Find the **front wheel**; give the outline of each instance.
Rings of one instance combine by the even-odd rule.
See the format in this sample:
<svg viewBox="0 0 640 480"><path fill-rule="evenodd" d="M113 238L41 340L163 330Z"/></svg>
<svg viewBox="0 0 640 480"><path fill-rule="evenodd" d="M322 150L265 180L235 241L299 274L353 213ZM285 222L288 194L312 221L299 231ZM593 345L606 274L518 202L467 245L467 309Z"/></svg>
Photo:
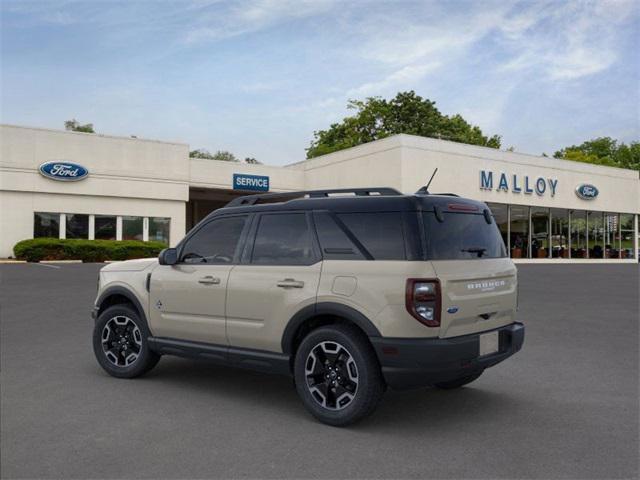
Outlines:
<svg viewBox="0 0 640 480"><path fill-rule="evenodd" d="M294 372L296 388L306 408L321 422L335 426L346 426L364 418L374 411L384 392L384 384L376 355L364 334L354 327L343 325L332 325L314 330L305 337L298 349L295 357Z"/></svg>
<svg viewBox="0 0 640 480"><path fill-rule="evenodd" d="M93 347L96 358L101 367L112 376L122 378L133 378L141 375L152 369L159 362L160 356L149 349L148 341L149 333L147 326L138 313L131 307L127 305L113 305L100 314L94 326L93 339Z"/></svg>

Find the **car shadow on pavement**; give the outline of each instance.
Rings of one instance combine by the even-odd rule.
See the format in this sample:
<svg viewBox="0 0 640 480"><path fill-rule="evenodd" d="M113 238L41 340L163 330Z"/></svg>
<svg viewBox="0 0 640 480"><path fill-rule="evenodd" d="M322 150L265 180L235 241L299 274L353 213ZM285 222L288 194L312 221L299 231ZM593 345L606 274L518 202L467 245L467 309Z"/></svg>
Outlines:
<svg viewBox="0 0 640 480"><path fill-rule="evenodd" d="M423 431L427 427L432 430L442 426L448 430L469 422L480 419L484 422L500 419L527 408L522 403L523 398L509 393L492 391L490 385L482 386L482 379L475 384L449 391L432 388L425 388L406 391L387 391L374 414L369 418L350 428L366 431L397 430L400 426L405 433ZM214 395L218 398L232 401L239 406L244 403L254 414L257 408L283 416L290 416L292 421L307 421L317 423L306 411L299 399L291 378L216 365L203 361L195 361L177 358L163 358L159 365L144 377L149 382L159 382L182 392L190 392L195 395Z"/></svg>

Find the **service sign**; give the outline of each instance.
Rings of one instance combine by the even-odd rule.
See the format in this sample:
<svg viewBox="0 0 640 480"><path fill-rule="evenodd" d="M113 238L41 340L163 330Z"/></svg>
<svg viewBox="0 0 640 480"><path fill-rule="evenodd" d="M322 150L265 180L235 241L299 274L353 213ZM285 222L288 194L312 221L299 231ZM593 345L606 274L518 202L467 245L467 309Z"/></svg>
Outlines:
<svg viewBox="0 0 640 480"><path fill-rule="evenodd" d="M582 199L587 200L592 200L596 198L599 194L599 190L595 186L588 184L582 184L577 186L575 191L577 196Z"/></svg>
<svg viewBox="0 0 640 480"><path fill-rule="evenodd" d="M233 173L233 189L235 190L256 191L265 192L269 191L269 177L265 176L242 174L237 174Z"/></svg>
<svg viewBox="0 0 640 480"><path fill-rule="evenodd" d="M78 181L87 177L89 173L86 168L76 163L64 161L52 161L41 164L38 171L44 176L53 180L60 181Z"/></svg>

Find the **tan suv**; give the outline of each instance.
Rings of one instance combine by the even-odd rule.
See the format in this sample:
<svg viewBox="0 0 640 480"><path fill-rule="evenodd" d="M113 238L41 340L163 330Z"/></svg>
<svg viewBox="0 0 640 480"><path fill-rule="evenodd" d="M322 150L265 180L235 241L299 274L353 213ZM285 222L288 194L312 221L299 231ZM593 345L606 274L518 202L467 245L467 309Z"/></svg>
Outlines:
<svg viewBox="0 0 640 480"><path fill-rule="evenodd" d="M386 388L400 389L426 386L457 388L478 378L483 371L519 351L524 341L524 325L515 321L517 298L516 268L506 254L503 240L486 204L451 195L405 194L386 188L255 195L237 198L224 208L215 211L192 229L176 248L165 249L158 258L112 263L99 272L99 289L93 312L95 323L93 345L98 362L111 376L131 378L153 369L163 353L200 358L234 366L291 375L305 407L321 421L333 425L347 425L372 413Z"/></svg>

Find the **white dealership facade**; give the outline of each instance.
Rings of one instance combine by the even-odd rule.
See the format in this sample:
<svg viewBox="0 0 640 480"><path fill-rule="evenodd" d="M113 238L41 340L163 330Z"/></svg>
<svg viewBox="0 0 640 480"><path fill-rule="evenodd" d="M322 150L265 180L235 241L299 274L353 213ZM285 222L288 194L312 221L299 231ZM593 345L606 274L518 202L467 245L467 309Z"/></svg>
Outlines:
<svg viewBox="0 0 640 480"><path fill-rule="evenodd" d="M358 187L392 187L404 193L413 193L426 183L437 167L438 171L429 189L433 192L452 193L489 203L511 256L519 262L566 263L637 262L640 203L639 172L504 151L408 135L400 135L281 167L189 158L188 144L6 125L0 125L0 258L13 256L13 246L20 240L37 237L159 240L174 246L190 228L207 214L239 195L260 191L281 192Z"/></svg>

